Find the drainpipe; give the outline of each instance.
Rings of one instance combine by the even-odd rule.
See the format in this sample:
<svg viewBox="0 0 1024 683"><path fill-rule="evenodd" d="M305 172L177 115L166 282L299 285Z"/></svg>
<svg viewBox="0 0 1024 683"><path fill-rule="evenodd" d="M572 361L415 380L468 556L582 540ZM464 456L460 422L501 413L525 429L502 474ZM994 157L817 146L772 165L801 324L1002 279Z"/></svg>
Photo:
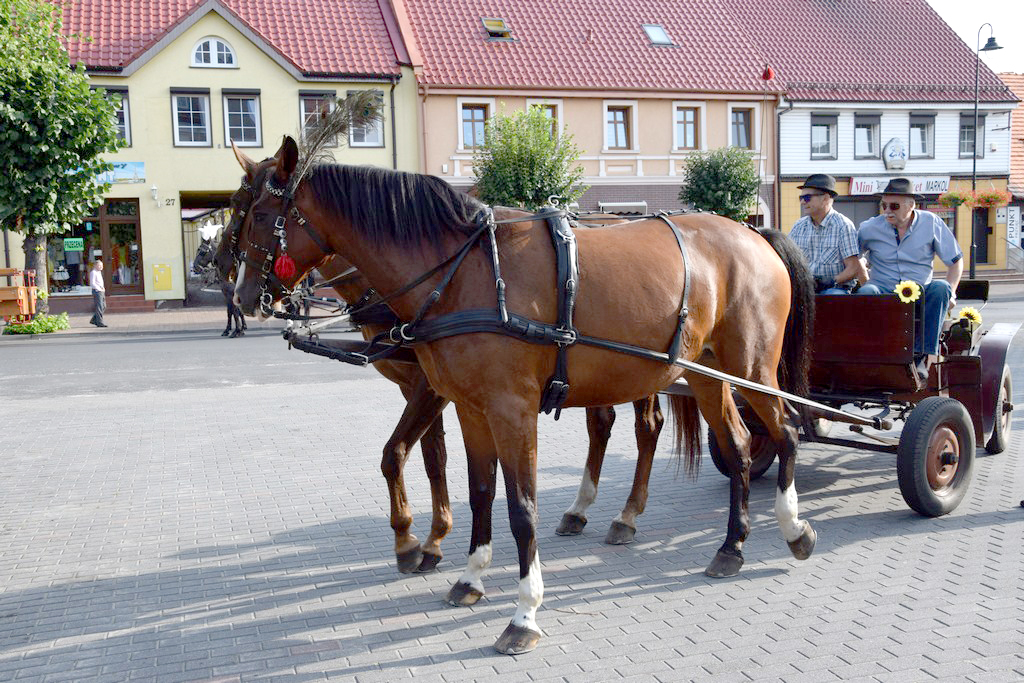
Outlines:
<svg viewBox="0 0 1024 683"><path fill-rule="evenodd" d="M5 263L5 267L9 269L11 266L10 252L9 245L8 229L4 227L3 232L4 251Z"/></svg>
<svg viewBox="0 0 1024 683"><path fill-rule="evenodd" d="M775 224L777 229L782 230L781 219L781 117L793 110L794 105L791 100L787 109L781 111L777 106L776 129L776 146L775 150L776 172L775 203L775 207L776 219Z"/></svg>
<svg viewBox="0 0 1024 683"><path fill-rule="evenodd" d="M420 163L420 173L428 173L426 165L427 161L426 150L426 109L425 102L428 95L429 86L425 82L422 86L422 93L420 105L421 109L419 120Z"/></svg>
<svg viewBox="0 0 1024 683"><path fill-rule="evenodd" d="M395 117L395 90L399 77L391 77L390 101L392 145L393 167L396 171L398 169L397 154L397 129Z"/></svg>

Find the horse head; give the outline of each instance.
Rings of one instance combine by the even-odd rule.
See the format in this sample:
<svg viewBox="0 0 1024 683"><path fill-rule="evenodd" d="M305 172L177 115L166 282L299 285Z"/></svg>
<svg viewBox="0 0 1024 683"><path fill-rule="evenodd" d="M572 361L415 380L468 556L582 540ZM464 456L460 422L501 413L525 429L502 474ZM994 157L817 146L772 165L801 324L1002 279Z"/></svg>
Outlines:
<svg viewBox="0 0 1024 683"><path fill-rule="evenodd" d="M231 217L221 234L221 238L213 258L218 273L222 280L228 281L236 266L240 252L237 240L245 218L264 181L268 172L277 162L276 157L271 157L259 162L254 161L238 148L232 140L231 144L236 159L244 172L239 188L235 190L230 199Z"/></svg>
<svg viewBox="0 0 1024 683"><path fill-rule="evenodd" d="M324 237L316 233L300 211L301 194L306 190L302 183L289 190L298 161L298 145L292 137L286 136L271 165L263 169L261 185L254 187L255 197L243 219L238 233L239 269L236 278L235 302L246 315L269 316L271 307L289 293L310 271L319 266L333 254Z"/></svg>

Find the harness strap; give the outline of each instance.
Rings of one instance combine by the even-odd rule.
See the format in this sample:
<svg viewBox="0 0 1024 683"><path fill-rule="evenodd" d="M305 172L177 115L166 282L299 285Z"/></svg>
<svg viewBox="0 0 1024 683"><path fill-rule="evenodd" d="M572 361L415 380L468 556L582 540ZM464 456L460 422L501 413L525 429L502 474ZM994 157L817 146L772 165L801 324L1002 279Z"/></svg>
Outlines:
<svg viewBox="0 0 1024 683"><path fill-rule="evenodd" d="M573 315L579 281L578 252L575 236L563 212L556 209L547 209L538 213L547 221L556 256L556 289L558 298L557 309L557 330L566 334L566 341L557 342L556 363L554 372L548 380L540 401L540 411L547 414L554 410L556 421L560 416L561 408L567 397L570 387L568 375L567 348L575 342L576 332L573 322Z"/></svg>
<svg viewBox="0 0 1024 683"><path fill-rule="evenodd" d="M683 333L688 315L688 296L690 292L691 272L688 264L687 251L681 232L675 224L670 221L667 213L659 213L655 215L670 227L675 238L682 257L684 273L684 284L682 298L677 320L677 328L668 348L669 363L675 363L679 356Z"/></svg>

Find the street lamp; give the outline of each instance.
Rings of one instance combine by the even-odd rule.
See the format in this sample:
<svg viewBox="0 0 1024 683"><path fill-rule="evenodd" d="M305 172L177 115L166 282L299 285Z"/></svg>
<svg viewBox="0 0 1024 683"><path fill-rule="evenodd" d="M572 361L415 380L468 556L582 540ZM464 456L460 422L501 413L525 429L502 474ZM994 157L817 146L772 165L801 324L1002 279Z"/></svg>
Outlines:
<svg viewBox="0 0 1024 683"><path fill-rule="evenodd" d="M980 52L1002 49L996 42L993 34L994 30L990 23L985 23L979 29L976 44L976 73L974 93L974 122L973 131L974 139L972 147L972 197L976 189L976 171L978 152L977 148L979 139L978 130L979 85L980 67ZM969 278L974 280L976 265L976 240L973 209L972 211L971 222L971 238L969 272ZM981 48L980 39L981 33L985 26L989 27L990 35L985 45Z"/></svg>

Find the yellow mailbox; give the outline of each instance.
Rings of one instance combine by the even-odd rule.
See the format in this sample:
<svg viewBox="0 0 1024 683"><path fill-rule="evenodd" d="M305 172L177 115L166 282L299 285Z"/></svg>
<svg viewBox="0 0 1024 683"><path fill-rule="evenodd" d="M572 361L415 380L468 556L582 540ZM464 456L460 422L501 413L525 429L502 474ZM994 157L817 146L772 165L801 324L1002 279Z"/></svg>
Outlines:
<svg viewBox="0 0 1024 683"><path fill-rule="evenodd" d="M171 268L170 264L153 264L153 289L159 291L172 290Z"/></svg>

